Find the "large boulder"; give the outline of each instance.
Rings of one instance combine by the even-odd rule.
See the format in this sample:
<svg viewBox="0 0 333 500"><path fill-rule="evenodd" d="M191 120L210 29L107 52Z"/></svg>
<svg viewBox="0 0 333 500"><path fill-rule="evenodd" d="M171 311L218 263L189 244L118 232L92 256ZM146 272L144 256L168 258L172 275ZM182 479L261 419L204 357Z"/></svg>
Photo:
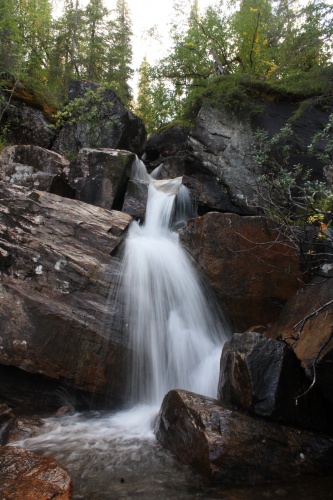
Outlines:
<svg viewBox="0 0 333 500"><path fill-rule="evenodd" d="M7 182L40 190L44 190L69 197L74 199L75 191L68 185L67 181L69 170L69 161L61 155L55 152L33 145L13 145L5 148L0 155L0 180Z"/></svg>
<svg viewBox="0 0 333 500"><path fill-rule="evenodd" d="M76 112L72 113L72 119L63 125L54 144L53 149L74 159L82 148L101 148L124 149L141 155L146 138L146 131L142 120L133 113L125 108L121 101L111 89L103 89L97 84L90 82L72 81L69 90L69 103L75 101L78 105Z"/></svg>
<svg viewBox="0 0 333 500"><path fill-rule="evenodd" d="M68 472L65 468L58 464L56 460L52 457L43 457L22 449L10 446L6 447L0 446L0 492L1 498L8 500L70 500L72 497L72 481Z"/></svg>
<svg viewBox="0 0 333 500"><path fill-rule="evenodd" d="M0 298L0 364L11 365L26 371L66 382L67 386L98 394L110 395L113 402L123 397L125 384L127 351L122 322L121 303L115 303L116 289L119 280L120 260L114 255L126 232L131 216L40 191L31 191L26 188L0 183L0 269L1 273Z"/></svg>
<svg viewBox="0 0 333 500"><path fill-rule="evenodd" d="M125 195L128 181L131 175L132 166L135 162L137 158L135 154L125 150L84 148L80 150L77 158L71 165L69 180L70 184L75 188L76 198L87 203L99 206L108 209L122 210Z"/></svg>
<svg viewBox="0 0 333 500"><path fill-rule="evenodd" d="M236 331L244 331L254 325L265 324L277 320L282 308L288 299L302 286L303 278L299 256L295 250L268 219L260 216L252 217L242 217L235 214L225 214L212 212L200 217L190 220L184 228L180 230L180 241L193 258L221 300L234 324Z"/></svg>
<svg viewBox="0 0 333 500"><path fill-rule="evenodd" d="M271 479L286 479L304 476L329 475L333 473L333 439L289 427L285 427L269 421L224 408L216 400L181 390L172 390L165 396L157 420L155 430L158 441L165 447L174 453L178 459L188 464L208 481L221 483L246 481L251 483Z"/></svg>
<svg viewBox="0 0 333 500"><path fill-rule="evenodd" d="M315 391L298 400L299 396L305 392L308 386L308 380L296 356L285 343L270 339L256 332L248 332L241 334L234 334L231 340L225 343L223 347L218 393L218 398L224 406L231 406L254 413L261 416L273 419L288 425L317 430L329 430L328 424L331 419L326 414L326 410L322 396Z"/></svg>
<svg viewBox="0 0 333 500"><path fill-rule="evenodd" d="M268 330L267 335L274 338L281 338L290 345L309 376L308 389L314 382L314 386L319 388L331 404L333 404L333 394L332 390L333 376L333 335L332 330L333 298L333 279L332 270L325 274L323 269L320 276L316 277L309 285L302 288L286 304L277 322ZM323 268L332 268L327 263Z"/></svg>

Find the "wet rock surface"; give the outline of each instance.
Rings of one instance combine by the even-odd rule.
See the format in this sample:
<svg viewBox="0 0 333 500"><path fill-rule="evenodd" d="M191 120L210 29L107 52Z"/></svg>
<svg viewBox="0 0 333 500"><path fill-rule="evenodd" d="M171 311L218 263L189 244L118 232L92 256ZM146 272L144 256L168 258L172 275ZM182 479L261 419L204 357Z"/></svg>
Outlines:
<svg viewBox="0 0 333 500"><path fill-rule="evenodd" d="M116 305L112 292L118 282L120 264L119 259L110 255L122 241L131 218L127 215L93 206L40 191L32 191L0 182L0 267L2 275L0 289L0 363L15 366L23 370L66 382L69 386L89 392L112 395L114 399L121 398L124 391L127 351L122 325L121 304Z"/></svg>
<svg viewBox="0 0 333 500"><path fill-rule="evenodd" d="M280 425L236 411L223 408L216 400L181 390L172 390L164 398L155 428L157 438L160 443L175 454L177 458L191 466L208 481L221 483L246 481L251 482L282 478L295 478L301 476L330 475L333 471L333 440L323 436Z"/></svg>
<svg viewBox="0 0 333 500"><path fill-rule="evenodd" d="M235 214L224 214L213 212L189 221L186 227L180 230L180 242L194 259L206 278L221 300L234 324L235 331L244 331L256 324L264 324L277 319L285 303L302 285L303 281L299 257L293 248L278 234L269 220L263 217L241 217Z"/></svg>
<svg viewBox="0 0 333 500"><path fill-rule="evenodd" d="M218 394L218 398L223 405L236 407L280 422L285 424L314 430L329 431L332 415L326 414L326 409L322 395L315 390L301 397L307 390L309 382L297 358L287 344L269 339L258 333L247 332L242 334L234 334L230 341L226 342L223 347Z"/></svg>
<svg viewBox="0 0 333 500"><path fill-rule="evenodd" d="M2 435L2 444L7 444L24 439L36 436L43 432L43 423L42 419L35 417L27 417L25 418L13 418L7 426L4 431Z"/></svg>
<svg viewBox="0 0 333 500"><path fill-rule="evenodd" d="M66 469L59 465L53 457L42 457L22 449L9 446L5 447L0 446L0 493L3 499L9 500L70 500L72 497L72 481Z"/></svg>
<svg viewBox="0 0 333 500"><path fill-rule="evenodd" d="M144 220L145 216L148 196L148 183L133 179L131 179L128 184L123 206L122 211L132 216L137 219Z"/></svg>

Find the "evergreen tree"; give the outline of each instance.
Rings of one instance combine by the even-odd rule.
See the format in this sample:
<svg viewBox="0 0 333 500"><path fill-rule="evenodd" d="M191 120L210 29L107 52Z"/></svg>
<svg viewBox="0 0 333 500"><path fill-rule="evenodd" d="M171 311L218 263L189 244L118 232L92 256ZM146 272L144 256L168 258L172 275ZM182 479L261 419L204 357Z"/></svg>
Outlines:
<svg viewBox="0 0 333 500"><path fill-rule="evenodd" d="M82 46L83 57L81 63L83 67L82 76L90 80L93 80L97 82L103 81L105 75L106 65L106 60L105 55L108 49L106 37L106 16L108 15L108 11L103 4L103 0L90 0L83 14L83 23L84 29L83 33Z"/></svg>
<svg viewBox="0 0 333 500"><path fill-rule="evenodd" d="M0 0L0 72L4 71L15 72L20 64L23 47L22 46L22 38L18 27L16 5L12 0Z"/></svg>
<svg viewBox="0 0 333 500"><path fill-rule="evenodd" d="M72 78L79 78L81 73L80 62L81 55L80 50L82 39L83 12L79 4L79 0L65 0L63 13L61 17L56 20L54 27L54 40L50 57L49 80L50 86L54 89L60 88L60 93L66 96L69 82Z"/></svg>
<svg viewBox="0 0 333 500"><path fill-rule="evenodd" d="M132 93L129 82L133 74L133 70L131 66L132 60L132 45L131 41L132 33L130 15L126 0L117 0L115 12L115 18L109 23L108 38L109 42L109 47L107 55L107 59L106 82L113 86L119 96L123 101L125 105L130 105L132 98Z"/></svg>
<svg viewBox="0 0 333 500"><path fill-rule="evenodd" d="M155 131L174 117L174 110L170 107L171 99L163 80L155 78L153 69L145 56L139 68L139 73L138 94L135 108L135 112L143 119L148 133L149 134Z"/></svg>

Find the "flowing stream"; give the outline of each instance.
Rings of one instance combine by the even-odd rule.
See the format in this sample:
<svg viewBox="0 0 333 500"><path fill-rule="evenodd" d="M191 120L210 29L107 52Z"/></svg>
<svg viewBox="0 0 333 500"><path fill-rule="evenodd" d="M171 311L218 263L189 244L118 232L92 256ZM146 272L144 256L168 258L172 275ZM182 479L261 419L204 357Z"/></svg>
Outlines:
<svg viewBox="0 0 333 500"><path fill-rule="evenodd" d="M185 253L179 245L177 229L193 214L193 204L188 191L181 183L181 178L166 181L157 180L148 175L143 164L138 160L133 167L132 177L138 182L145 182L149 185L146 217L143 225L133 221L127 238L123 263L122 287L125 291L125 316L131 348L133 352L132 371L128 397L131 409L115 413L86 413L45 419L45 432L39 436L16 443L31 450L53 455L70 470L74 480L75 490L74 498L100 499L141 497L146 498L191 498L201 494L195 484L201 482L190 470L179 464L157 444L153 432L153 423L164 395L172 388L181 388L212 396L216 395L221 348L226 336L226 328L214 302L210 304L196 275Z"/></svg>

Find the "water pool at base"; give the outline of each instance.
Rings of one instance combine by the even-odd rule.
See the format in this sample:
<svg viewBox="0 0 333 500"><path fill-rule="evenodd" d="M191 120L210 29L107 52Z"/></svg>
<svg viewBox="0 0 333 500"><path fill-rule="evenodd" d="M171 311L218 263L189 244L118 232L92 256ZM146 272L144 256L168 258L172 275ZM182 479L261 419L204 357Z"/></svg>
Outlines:
<svg viewBox="0 0 333 500"><path fill-rule="evenodd" d="M153 431L153 423L159 408L141 405L133 409L112 414L95 412L45 419L45 434L25 440L15 444L40 454L52 455L70 471L74 485L73 500L95 500L128 499L160 500L217 499L234 500L283 499L292 500L297 499L312 500L333 498L333 478L304 478L291 482L274 482L258 485L219 485L214 487L206 485L199 475L173 457L171 453L161 447L156 441Z"/></svg>

